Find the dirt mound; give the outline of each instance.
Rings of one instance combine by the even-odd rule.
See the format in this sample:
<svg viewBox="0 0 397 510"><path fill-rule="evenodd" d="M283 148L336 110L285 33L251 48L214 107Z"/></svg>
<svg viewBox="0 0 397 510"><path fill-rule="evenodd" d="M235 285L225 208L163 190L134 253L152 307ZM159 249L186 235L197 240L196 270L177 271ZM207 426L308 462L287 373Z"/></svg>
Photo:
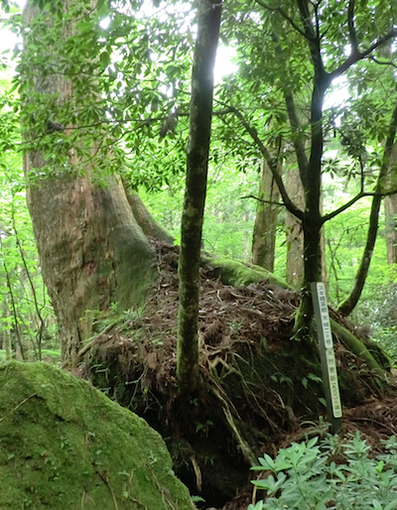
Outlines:
<svg viewBox="0 0 397 510"><path fill-rule="evenodd" d="M44 363L26 363L10 362L0 366L0 506L2 510L22 508L60 510L81 508L86 510L109 509L130 510L139 509L186 510L194 508L187 490L173 474L171 460L163 441L157 432L150 429L145 421L112 402L89 384Z"/></svg>
<svg viewBox="0 0 397 510"><path fill-rule="evenodd" d="M231 263L227 267L227 281L249 283L251 274L253 283L239 287L225 284L225 265L207 258L201 269L200 330L200 367L207 389L184 400L176 392L176 341L178 298L178 249L170 245L156 243L159 276L144 310L132 313L108 326L83 351L85 363L80 372L118 402L142 416L163 436L172 455L177 473L194 494L200 494L210 506L219 507L235 496L237 488L243 487L249 479L249 467L263 451L273 453L287 436L299 432L302 421L315 420L325 412L319 356L315 341L299 342L292 338L294 314L299 304L299 296L294 292L274 284L260 268ZM385 386L378 376L374 375L363 360L354 355L338 338L334 339L343 403L345 407L355 407L374 395L379 396ZM345 321L344 326L355 329Z"/></svg>

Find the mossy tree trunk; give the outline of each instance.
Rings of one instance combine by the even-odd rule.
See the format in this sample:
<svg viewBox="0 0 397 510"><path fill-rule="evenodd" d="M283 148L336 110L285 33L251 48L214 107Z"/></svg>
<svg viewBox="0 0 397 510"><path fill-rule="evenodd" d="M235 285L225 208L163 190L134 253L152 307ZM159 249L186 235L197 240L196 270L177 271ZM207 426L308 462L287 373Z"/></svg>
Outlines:
<svg viewBox="0 0 397 510"><path fill-rule="evenodd" d="M93 158L85 158L90 163L84 164L79 155L79 147L69 146L66 159L58 165L54 157L52 144L32 147L37 139L38 126L37 117L32 122L32 103L41 98L50 98L53 103L73 101L73 85L60 73L49 74L45 66L38 65L34 71L34 79L27 75L23 76L25 87L22 98L23 107L28 114L23 115L23 125L26 142L32 141L24 158L24 169L28 185L27 198L39 255L43 278L49 293L57 319L64 366L71 368L75 366L84 335L81 320L87 310L107 311L112 304L116 304L122 309L141 304L154 275L153 254L146 238L132 213L120 179L110 175L106 176L107 186L95 185L95 168L92 164ZM51 11L40 11L29 2L24 13L25 27L31 27L39 15L52 31ZM25 31L25 60L23 69L29 70L30 47L36 47L41 57L49 48L40 48L34 38L35 30ZM57 133L52 134L67 143L69 131L79 128L71 120L62 134ZM89 153L94 156L97 148L93 142ZM66 15L71 2L66 1L63 5Z"/></svg>
<svg viewBox="0 0 397 510"><path fill-rule="evenodd" d="M272 173L265 159L264 159L260 178L258 199L253 236L252 251L252 257L253 263L273 272L274 270L275 246L276 238L277 220L280 207L278 203L280 194ZM281 164L279 164L278 172L281 173Z"/></svg>
<svg viewBox="0 0 397 510"><path fill-rule="evenodd" d="M204 209L206 193L211 127L214 78L213 71L218 43L221 14L221 3L216 0L200 0L198 10L198 31L194 54L192 76L189 142L187 153L187 171L181 230L181 242L179 268L179 303L177 357L177 374L181 391L192 391L200 385L199 364L198 323L200 275L200 255Z"/></svg>

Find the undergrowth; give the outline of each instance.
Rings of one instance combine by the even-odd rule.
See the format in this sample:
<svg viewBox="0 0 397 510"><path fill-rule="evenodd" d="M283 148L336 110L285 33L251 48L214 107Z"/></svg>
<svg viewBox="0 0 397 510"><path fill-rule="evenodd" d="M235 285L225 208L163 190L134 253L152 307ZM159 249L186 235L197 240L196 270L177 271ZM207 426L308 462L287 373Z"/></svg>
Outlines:
<svg viewBox="0 0 397 510"><path fill-rule="evenodd" d="M265 499L249 505L248 510L325 510L333 509L338 510L358 509L363 510L393 510L397 508L397 438L393 436L383 443L385 452L378 455L374 458L370 457L370 447L358 432L348 440L343 443L338 436L330 436L320 441L317 436L305 443L293 443L290 447L280 450L274 461L268 454L259 459L259 465L251 469L267 473L266 478L256 480L252 482L257 488L265 492Z"/></svg>

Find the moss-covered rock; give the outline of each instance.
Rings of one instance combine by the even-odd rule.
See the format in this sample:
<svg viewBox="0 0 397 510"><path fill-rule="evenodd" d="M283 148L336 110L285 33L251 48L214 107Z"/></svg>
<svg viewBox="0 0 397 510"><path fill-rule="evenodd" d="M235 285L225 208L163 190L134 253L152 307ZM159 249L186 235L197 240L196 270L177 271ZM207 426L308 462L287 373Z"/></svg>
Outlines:
<svg viewBox="0 0 397 510"><path fill-rule="evenodd" d="M4 510L17 508L63 510L67 509L166 510L170 509L191 510L195 508L185 487L173 474L170 456L160 435L149 427L146 422L129 411L112 402L90 384L47 364L38 362L23 364L14 361L0 365L0 508Z"/></svg>

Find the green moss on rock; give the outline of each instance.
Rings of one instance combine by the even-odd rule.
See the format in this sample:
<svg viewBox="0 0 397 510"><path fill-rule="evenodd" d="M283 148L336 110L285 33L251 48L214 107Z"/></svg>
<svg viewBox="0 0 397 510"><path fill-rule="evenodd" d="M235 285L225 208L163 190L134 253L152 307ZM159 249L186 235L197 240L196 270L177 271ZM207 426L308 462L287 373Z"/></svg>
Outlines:
<svg viewBox="0 0 397 510"><path fill-rule="evenodd" d="M174 476L170 456L160 435L148 426L144 420L111 401L88 383L47 364L38 362L24 364L13 361L0 365L0 508L4 510L21 508L30 509L135 510L191 510L195 508L184 485Z"/></svg>

